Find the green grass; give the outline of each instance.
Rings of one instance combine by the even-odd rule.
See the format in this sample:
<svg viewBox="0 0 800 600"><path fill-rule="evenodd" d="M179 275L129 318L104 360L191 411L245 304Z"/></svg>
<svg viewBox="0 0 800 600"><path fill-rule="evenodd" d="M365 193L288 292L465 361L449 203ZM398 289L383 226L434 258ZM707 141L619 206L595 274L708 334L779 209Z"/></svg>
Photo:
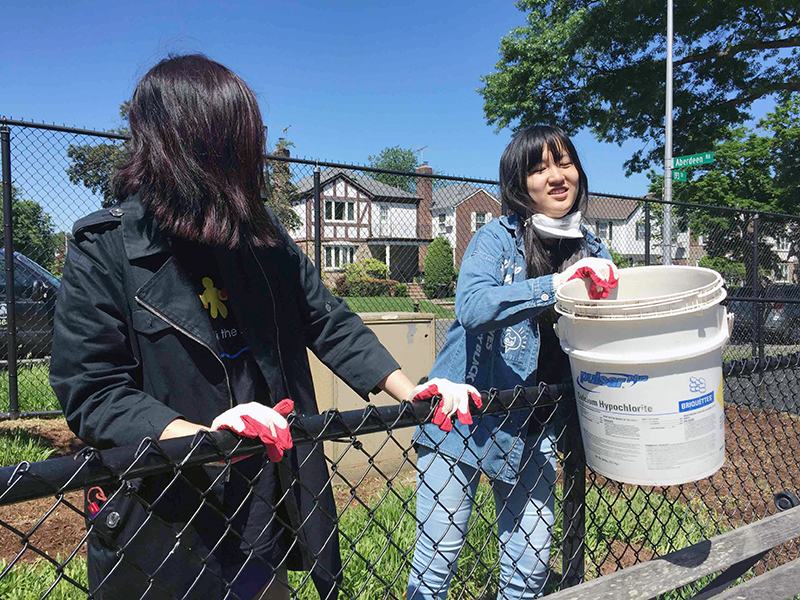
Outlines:
<svg viewBox="0 0 800 600"><path fill-rule="evenodd" d="M48 447L39 436L33 435L23 429L0 429L0 466L7 466L16 465L24 461L31 462L38 462L46 460L54 453L55 449Z"/></svg>
<svg viewBox="0 0 800 600"><path fill-rule="evenodd" d="M86 600L87 595L74 585L67 578L71 579L88 588L88 579L85 559L76 557L64 568L64 578L57 582L58 576L53 565L43 560L38 560L30 564L18 563L4 576L0 580L0 597L4 600L39 600L55 584L53 590L46 596L48 600ZM5 561L0 560L0 572L4 572L7 566Z"/></svg>
<svg viewBox="0 0 800 600"><path fill-rule="evenodd" d="M353 503L343 512L340 522L340 544L344 570L344 588L349 595L364 599L386 598L389 590L394 597L404 598L416 532L414 488L409 486L395 485L373 495L366 507ZM587 493L587 507L591 516L587 523L586 536L587 579L597 576L593 564L608 560L612 543L617 540L661 554L695 543L724 531L726 524L699 502L687 504L671 501L661 494L635 488L620 489L610 486L602 489L590 488ZM480 484L468 536L450 591L450 597L491 597L497 593L499 571L496 535L491 525L495 512L493 496L488 484ZM42 561L32 566L18 565L0 581L0 598L14 600L34 600L55 581L55 570ZM310 600L319 598L307 573L289 572L289 582L299 598ZM70 584L62 581L49 597L62 600L86 598ZM85 583L85 562L75 560L65 571L72 577ZM554 533L554 550L558 548L561 536L560 513L560 489L556 489L556 527ZM554 581L558 579L560 552L553 553ZM681 598L677 592L664 596L665 600Z"/></svg>
<svg viewBox="0 0 800 600"><path fill-rule="evenodd" d="M22 411L37 411L62 410L49 383L49 364L39 363L27 364L23 363L18 365L18 374L17 381L19 408ZM9 408L9 380L8 371L4 369L0 372L0 412L7 412Z"/></svg>
<svg viewBox="0 0 800 600"><path fill-rule="evenodd" d="M343 297L353 312L413 312L413 299L409 298L383 297ZM422 298L419 302L421 312L425 312L434 313L437 318L454 318L455 315L452 309L442 307Z"/></svg>

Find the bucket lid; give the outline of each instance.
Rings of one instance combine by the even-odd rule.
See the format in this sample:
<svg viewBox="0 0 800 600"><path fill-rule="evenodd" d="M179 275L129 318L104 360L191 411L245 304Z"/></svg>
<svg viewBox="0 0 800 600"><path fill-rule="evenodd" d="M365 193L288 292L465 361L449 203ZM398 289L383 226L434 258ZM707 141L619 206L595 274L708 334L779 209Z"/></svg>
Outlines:
<svg viewBox="0 0 800 600"><path fill-rule="evenodd" d="M589 281L585 279L573 279L557 289L555 309L559 314L578 319L631 319L654 318L706 309L719 303L726 297L723 278L718 272L706 268L674 265L624 268L618 271L619 282L606 299L593 300L589 296Z"/></svg>

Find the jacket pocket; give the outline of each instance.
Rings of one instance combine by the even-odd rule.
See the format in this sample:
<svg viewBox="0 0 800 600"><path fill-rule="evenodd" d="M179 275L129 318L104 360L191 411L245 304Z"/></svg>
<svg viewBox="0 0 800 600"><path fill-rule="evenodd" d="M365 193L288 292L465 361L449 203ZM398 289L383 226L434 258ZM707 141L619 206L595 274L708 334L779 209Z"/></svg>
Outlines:
<svg viewBox="0 0 800 600"><path fill-rule="evenodd" d="M168 330L172 330L172 326L152 313L144 309L138 309L133 311L133 326L134 330L147 336L156 336Z"/></svg>

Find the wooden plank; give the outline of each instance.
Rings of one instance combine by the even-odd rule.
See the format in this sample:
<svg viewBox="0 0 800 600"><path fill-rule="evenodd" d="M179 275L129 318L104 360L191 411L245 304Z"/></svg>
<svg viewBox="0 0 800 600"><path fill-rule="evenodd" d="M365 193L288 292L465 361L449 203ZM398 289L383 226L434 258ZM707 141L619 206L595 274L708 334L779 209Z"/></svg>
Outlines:
<svg viewBox="0 0 800 600"><path fill-rule="evenodd" d="M549 600L645 600L695 581L701 577L717 572L744 559L800 536L800 507L796 507L672 553L561 591L548 596Z"/></svg>
<svg viewBox="0 0 800 600"><path fill-rule="evenodd" d="M715 600L762 600L766 599L773 600L785 600L793 597L800 592L800 560L795 560L767 572L733 588L727 590L715 596Z"/></svg>

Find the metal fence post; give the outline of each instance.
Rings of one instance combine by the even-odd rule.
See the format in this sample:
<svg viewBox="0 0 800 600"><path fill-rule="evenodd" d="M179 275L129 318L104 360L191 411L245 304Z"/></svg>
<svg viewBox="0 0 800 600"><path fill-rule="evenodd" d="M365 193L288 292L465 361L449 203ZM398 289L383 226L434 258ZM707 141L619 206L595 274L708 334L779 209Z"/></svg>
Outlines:
<svg viewBox="0 0 800 600"><path fill-rule="evenodd" d="M645 218L645 243L644 264L648 267L651 263L651 257L650 253L651 237L650 208L650 201L645 200L644 210Z"/></svg>
<svg viewBox="0 0 800 600"><path fill-rule="evenodd" d="M6 334L8 357L7 363L9 383L9 414L12 419L19 418L18 387L16 345L16 305L14 280L13 225L11 171L10 129L6 124L0 127L0 144L2 157L4 236L6 298Z"/></svg>
<svg viewBox="0 0 800 600"><path fill-rule="evenodd" d="M582 583L585 575L585 545L586 466L573 391L565 392L563 400L566 411L563 472L562 527L563 534L562 547L562 578L564 587L570 587Z"/></svg>
<svg viewBox="0 0 800 600"><path fill-rule="evenodd" d="M314 251L315 263L319 276L322 277L322 263L321 240L321 209L320 186L320 168L318 164L314 167L313 177L314 199Z"/></svg>
<svg viewBox="0 0 800 600"><path fill-rule="evenodd" d="M759 262L758 249L759 223L759 214L757 211L753 216L752 224L753 236L752 266L751 281L754 297L761 297L761 293L758 269ZM764 346L762 321L762 317L765 312L765 306L760 302L754 302L754 320L753 357L763 361L764 355Z"/></svg>

